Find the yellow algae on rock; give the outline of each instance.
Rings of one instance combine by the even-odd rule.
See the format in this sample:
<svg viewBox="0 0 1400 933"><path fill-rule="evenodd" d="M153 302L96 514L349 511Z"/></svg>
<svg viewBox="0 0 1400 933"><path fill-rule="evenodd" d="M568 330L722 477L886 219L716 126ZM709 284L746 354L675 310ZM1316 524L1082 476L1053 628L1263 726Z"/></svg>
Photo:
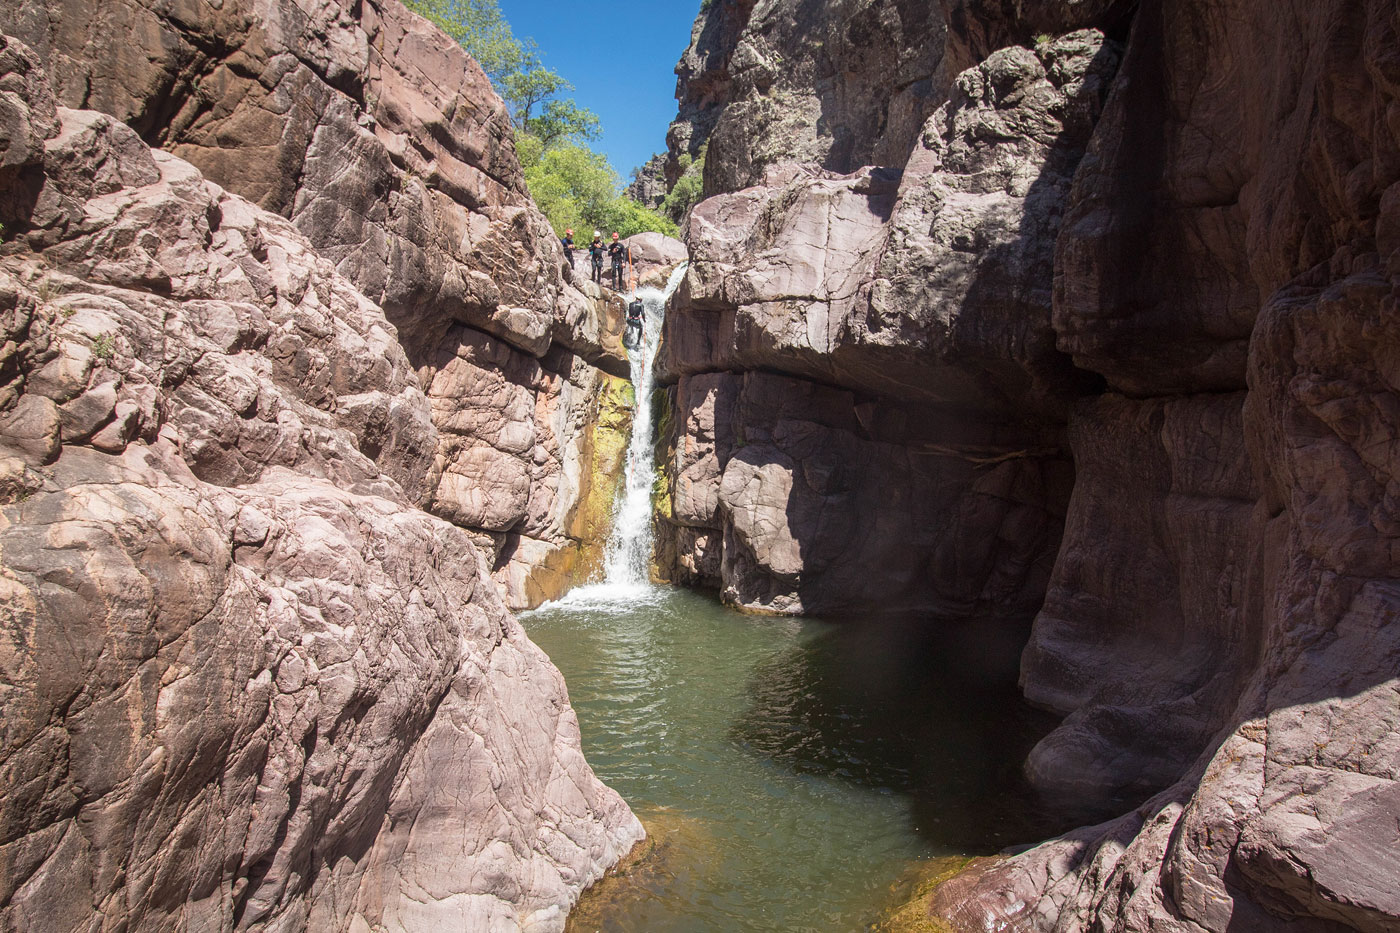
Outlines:
<svg viewBox="0 0 1400 933"><path fill-rule="evenodd" d="M930 900L937 889L965 869L973 860L963 856L949 856L930 859L913 866L891 886L891 906L883 912L878 920L868 928L871 933L951 933L950 928L930 913Z"/></svg>
<svg viewBox="0 0 1400 933"><path fill-rule="evenodd" d="M565 933L597 933L611 928L609 920L624 913L626 904L634 900L663 896L678 877L705 871L707 865L719 864L719 844L707 822L665 807L644 811L640 816L647 835L600 880L586 890L570 915Z"/></svg>

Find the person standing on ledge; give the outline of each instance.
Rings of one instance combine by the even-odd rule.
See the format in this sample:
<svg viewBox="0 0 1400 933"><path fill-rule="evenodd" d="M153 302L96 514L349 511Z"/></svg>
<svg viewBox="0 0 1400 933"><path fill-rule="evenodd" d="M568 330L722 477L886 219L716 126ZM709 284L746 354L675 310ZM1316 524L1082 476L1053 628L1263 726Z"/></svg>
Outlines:
<svg viewBox="0 0 1400 933"><path fill-rule="evenodd" d="M601 240L601 235L600 231L595 230L593 239L588 248L592 266L592 279L595 284L601 285L603 261L605 249Z"/></svg>
<svg viewBox="0 0 1400 933"><path fill-rule="evenodd" d="M624 278L624 273L623 269L628 249L619 239L619 233L615 231L612 235L612 242L607 249L612 261L612 267L613 287L615 291L622 291Z"/></svg>
<svg viewBox="0 0 1400 933"><path fill-rule="evenodd" d="M575 260L575 252L573 236L573 229L567 229L565 234L561 241L566 254L570 269L573 269Z"/></svg>
<svg viewBox="0 0 1400 933"><path fill-rule="evenodd" d="M628 305L627 328L623 340L624 347L628 349L635 349L641 346L643 337L644 319L644 303L639 299L635 299Z"/></svg>

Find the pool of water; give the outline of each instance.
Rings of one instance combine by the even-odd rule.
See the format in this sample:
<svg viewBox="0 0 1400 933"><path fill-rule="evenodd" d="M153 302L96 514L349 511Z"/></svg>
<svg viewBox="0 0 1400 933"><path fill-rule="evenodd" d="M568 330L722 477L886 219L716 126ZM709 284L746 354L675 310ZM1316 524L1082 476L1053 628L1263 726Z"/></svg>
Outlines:
<svg viewBox="0 0 1400 933"><path fill-rule="evenodd" d="M573 929L645 933L696 931L839 931L864 929L890 903L892 885L913 863L940 855L987 853L1042 837L1059 828L1020 781L1020 764L1027 750L1054 722L1025 706L1015 688L1015 658L1025 632L990 623L945 624L927 618L887 617L822 621L747 617L693 592L645 585L587 587L521 618L528 632L563 672L581 725L585 753L597 774L620 793L667 848L659 869L643 876L624 897L582 911Z"/></svg>

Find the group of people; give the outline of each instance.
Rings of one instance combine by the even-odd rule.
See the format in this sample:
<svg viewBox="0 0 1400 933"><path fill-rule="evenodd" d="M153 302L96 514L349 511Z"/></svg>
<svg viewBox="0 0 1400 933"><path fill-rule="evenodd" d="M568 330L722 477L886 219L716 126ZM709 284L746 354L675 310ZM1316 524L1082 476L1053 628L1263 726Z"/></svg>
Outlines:
<svg viewBox="0 0 1400 933"><path fill-rule="evenodd" d="M611 243L604 244L601 231L594 230L592 242L586 247L590 257L593 282L602 285L603 269L605 256L611 259L612 288L621 292L625 280L624 267L631 257L629 248L620 240L618 231L613 233ZM571 269L574 264L574 242L572 229L567 229L562 241Z"/></svg>
<svg viewBox="0 0 1400 933"><path fill-rule="evenodd" d="M612 234L612 242L605 245L600 231L595 230L592 241L587 248L591 260L593 282L602 285L602 273L605 255L611 258L612 286L616 291L622 291L624 280L624 265L631 259L630 250L620 239L618 231ZM627 330L623 337L623 344L629 349L635 349L641 345L643 335L645 306L641 300L635 299L628 305ZM567 229L561 240L571 268L575 265L573 229Z"/></svg>

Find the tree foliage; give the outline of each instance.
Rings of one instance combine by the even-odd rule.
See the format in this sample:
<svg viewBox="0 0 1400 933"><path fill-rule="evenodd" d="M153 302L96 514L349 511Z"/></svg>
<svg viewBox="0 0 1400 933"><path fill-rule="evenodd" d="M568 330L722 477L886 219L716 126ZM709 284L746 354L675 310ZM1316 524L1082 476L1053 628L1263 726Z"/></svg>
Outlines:
<svg viewBox="0 0 1400 933"><path fill-rule="evenodd" d="M510 106L516 128L527 128L537 108L565 93L574 90L573 86L555 72L543 66L533 40L526 40L520 47L518 66L502 78L498 83L504 98Z"/></svg>
<svg viewBox="0 0 1400 933"><path fill-rule="evenodd" d="M708 143L701 150L698 158L692 160L688 154L681 155L680 160L683 173L661 205L661 212L676 224L681 224L690 210L703 196L703 172Z"/></svg>
<svg viewBox="0 0 1400 933"><path fill-rule="evenodd" d="M675 237L678 228L669 219L644 207L621 193L618 175L604 156L578 144L567 143L546 148L536 137L526 137L520 148L527 183L534 199L559 234L573 228L584 242L595 228L607 235L615 231L626 237L645 231L653 231Z"/></svg>
<svg viewBox="0 0 1400 933"><path fill-rule="evenodd" d="M534 41L516 39L496 0L405 0L408 7L434 22L459 43L479 62L507 103L517 132L517 148L530 192L558 234L572 227L585 239L583 231L597 229L628 236L647 230L676 235L677 227L669 218L643 207L622 194L617 174L604 156L590 150L584 143L598 139L602 132L598 116L565 96L575 88L557 73L545 67Z"/></svg>
<svg viewBox="0 0 1400 933"><path fill-rule="evenodd" d="M561 143L578 143L595 140L601 135L601 128L599 118L590 111L580 107L572 100L550 100L545 103L539 116L530 119L525 128L528 133L540 140L545 149Z"/></svg>

